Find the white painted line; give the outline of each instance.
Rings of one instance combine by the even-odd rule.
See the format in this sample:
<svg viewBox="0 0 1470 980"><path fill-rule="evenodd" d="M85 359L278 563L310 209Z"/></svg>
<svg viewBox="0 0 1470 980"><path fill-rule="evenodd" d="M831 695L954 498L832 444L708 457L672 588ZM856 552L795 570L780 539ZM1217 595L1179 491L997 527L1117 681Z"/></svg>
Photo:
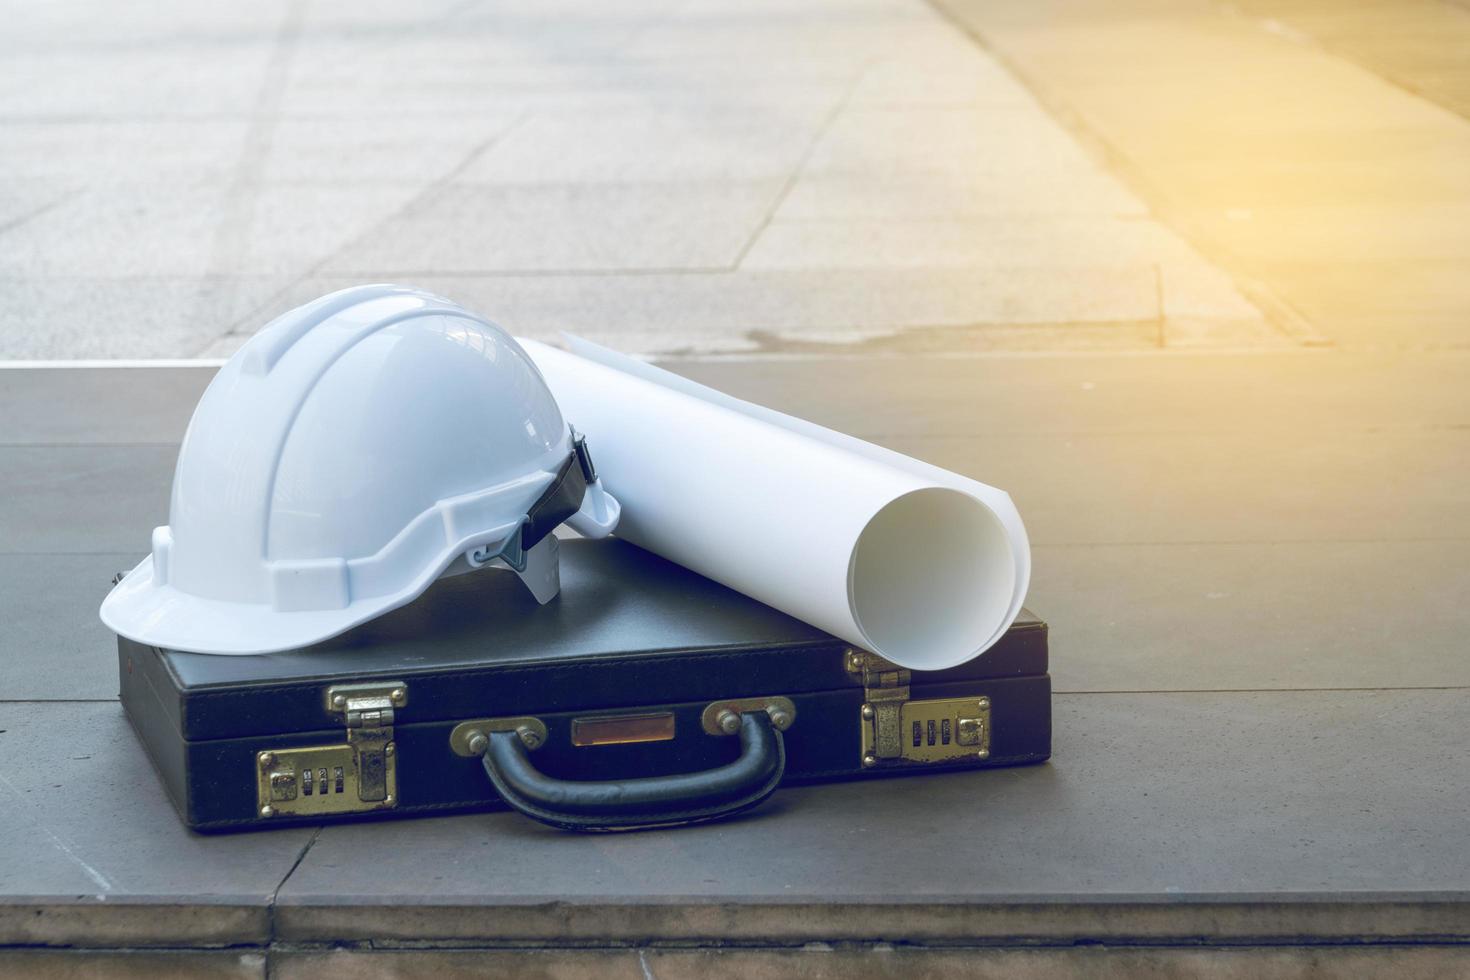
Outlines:
<svg viewBox="0 0 1470 980"><path fill-rule="evenodd" d="M1007 349L972 351L954 351L934 350L915 351L893 350L854 352L849 351L751 352L663 355L629 355L637 359L659 364L696 363L741 363L814 361L986 360L1174 358L1209 355L1250 356L1317 354L1338 348L1287 344L1279 346L1196 346L1078 349L1067 350Z"/></svg>
<svg viewBox="0 0 1470 980"><path fill-rule="evenodd" d="M684 354L630 354L635 358L653 363L733 363L835 360L877 360L934 359L948 360L1110 358L1171 358L1221 355L1236 356L1314 354L1343 349L1331 346L1293 344L1288 342L1278 346L1185 346L1056 350L1030 349L966 351L910 351L896 350L856 352L836 350L832 351L724 352ZM0 360L0 370L45 369L76 369L221 368L227 358L161 358L154 359Z"/></svg>
<svg viewBox="0 0 1470 980"><path fill-rule="evenodd" d="M225 362L225 358L162 358L158 359L86 359L64 360L0 360L0 370L41 369L99 369L122 368L220 368Z"/></svg>

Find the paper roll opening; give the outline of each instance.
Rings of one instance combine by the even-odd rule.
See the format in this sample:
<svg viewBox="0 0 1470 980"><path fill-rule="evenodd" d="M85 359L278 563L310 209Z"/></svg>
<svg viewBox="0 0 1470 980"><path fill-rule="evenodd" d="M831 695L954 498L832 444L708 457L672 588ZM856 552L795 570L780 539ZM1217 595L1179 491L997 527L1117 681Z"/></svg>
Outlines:
<svg viewBox="0 0 1470 980"><path fill-rule="evenodd" d="M946 488L922 488L895 498L876 513L864 528L850 558L849 585L854 620L870 642L871 651L903 667L918 670L946 669L972 659L997 636L1008 614L1015 576L1015 563L1005 529L992 510L970 495Z"/></svg>

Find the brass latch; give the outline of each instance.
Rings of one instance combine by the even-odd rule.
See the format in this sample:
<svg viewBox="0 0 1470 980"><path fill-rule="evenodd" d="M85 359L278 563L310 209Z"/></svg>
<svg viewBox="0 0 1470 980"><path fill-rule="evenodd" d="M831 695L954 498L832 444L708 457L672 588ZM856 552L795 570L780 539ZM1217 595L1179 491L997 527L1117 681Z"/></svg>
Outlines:
<svg viewBox="0 0 1470 980"><path fill-rule="evenodd" d="M846 655L846 670L862 682L865 698L860 710L861 760L863 767L951 762L967 759L984 760L990 758L990 698L983 696L911 701L911 673L867 651L849 650Z"/></svg>
<svg viewBox="0 0 1470 980"><path fill-rule="evenodd" d="M324 693L324 709L345 727L345 742L257 753L257 784L260 816L335 814L387 809L397 805L396 752L394 737L395 711L407 704L408 686L400 681L330 686Z"/></svg>
<svg viewBox="0 0 1470 980"><path fill-rule="evenodd" d="M862 761L865 766L871 766L882 760L897 760L903 756L900 736L901 708L909 699L910 672L866 651L849 650L847 654L847 671L861 678L866 700L861 709L864 736Z"/></svg>

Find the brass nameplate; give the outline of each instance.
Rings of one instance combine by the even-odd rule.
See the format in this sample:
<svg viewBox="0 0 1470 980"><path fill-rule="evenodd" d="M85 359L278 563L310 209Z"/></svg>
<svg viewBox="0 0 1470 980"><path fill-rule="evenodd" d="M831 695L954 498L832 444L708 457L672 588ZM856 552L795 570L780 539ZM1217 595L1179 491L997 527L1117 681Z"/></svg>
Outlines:
<svg viewBox="0 0 1470 980"><path fill-rule="evenodd" d="M590 746L639 743L672 740L676 735L675 717L672 712L659 712L628 715L605 715L573 718L571 725L571 739L574 746Z"/></svg>

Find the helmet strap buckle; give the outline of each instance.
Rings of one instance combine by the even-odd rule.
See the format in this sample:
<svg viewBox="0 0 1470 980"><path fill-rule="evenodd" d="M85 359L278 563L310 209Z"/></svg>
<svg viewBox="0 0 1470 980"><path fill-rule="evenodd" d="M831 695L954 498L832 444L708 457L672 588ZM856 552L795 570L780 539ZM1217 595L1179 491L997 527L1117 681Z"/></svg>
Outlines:
<svg viewBox="0 0 1470 980"><path fill-rule="evenodd" d="M491 546L480 547L469 553L470 564L475 567L482 566L498 559L517 573L525 572L527 560L527 550L524 546L524 532L529 522L524 516L515 531L505 539L497 551L491 552Z"/></svg>

